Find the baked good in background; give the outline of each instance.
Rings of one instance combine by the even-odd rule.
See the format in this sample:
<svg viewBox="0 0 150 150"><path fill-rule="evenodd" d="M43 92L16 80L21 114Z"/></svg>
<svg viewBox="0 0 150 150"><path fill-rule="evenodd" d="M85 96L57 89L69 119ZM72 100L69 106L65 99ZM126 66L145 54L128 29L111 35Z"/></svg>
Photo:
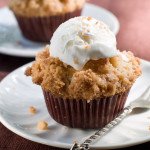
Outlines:
<svg viewBox="0 0 150 150"><path fill-rule="evenodd" d="M52 37L53 33L60 24L73 17L82 15L81 14L81 12L85 2L85 0L11 0L9 6L9 7L13 12L16 18L23 35L28 39L39 42L49 42L49 39Z"/></svg>

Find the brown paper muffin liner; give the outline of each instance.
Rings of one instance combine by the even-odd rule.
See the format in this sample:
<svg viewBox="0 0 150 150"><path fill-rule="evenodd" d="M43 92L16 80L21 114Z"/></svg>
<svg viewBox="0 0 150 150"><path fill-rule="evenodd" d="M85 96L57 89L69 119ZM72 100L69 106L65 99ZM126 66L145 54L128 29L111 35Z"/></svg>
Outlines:
<svg viewBox="0 0 150 150"><path fill-rule="evenodd" d="M25 37L30 40L40 42L49 42L54 32L58 27L60 24L66 21L71 18L82 15L81 14L81 10L76 10L76 11L69 13L65 13L67 14L57 16L43 17L26 17L20 16L15 14L15 16L18 22L18 24L24 36Z"/></svg>
<svg viewBox="0 0 150 150"><path fill-rule="evenodd" d="M50 92L47 92L43 90L44 95L48 111L52 118L57 122L63 125L74 128L92 129L101 128L103 127L111 121L123 110L129 91L109 97L92 100L89 103L85 100L74 100L76 99L71 100L67 99L65 100L61 98L57 98L53 96Z"/></svg>

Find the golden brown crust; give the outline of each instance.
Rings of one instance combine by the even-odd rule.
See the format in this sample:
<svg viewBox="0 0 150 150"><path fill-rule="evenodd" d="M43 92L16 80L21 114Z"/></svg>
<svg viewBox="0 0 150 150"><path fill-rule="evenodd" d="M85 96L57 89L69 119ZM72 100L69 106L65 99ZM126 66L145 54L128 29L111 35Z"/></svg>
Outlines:
<svg viewBox="0 0 150 150"><path fill-rule="evenodd" d="M73 12L74 11L82 8L85 2L85 0L11 0L9 6L12 11L16 14L21 16L32 17L52 16L57 15Z"/></svg>
<svg viewBox="0 0 150 150"><path fill-rule="evenodd" d="M110 58L96 60L92 60L87 63L81 71L78 71L60 61L58 58L54 58L50 56L48 48L47 48L41 52L37 55L36 60L32 66L32 67L27 69L26 75L31 76L34 83L41 85L43 89L50 92L54 95L58 97L72 99L79 99L90 100L102 97L106 97L114 95L119 93L124 92L130 88L137 78L141 73L140 64L139 59L135 57L131 52L124 51L123 54L127 56L128 61L123 60L121 56Z"/></svg>

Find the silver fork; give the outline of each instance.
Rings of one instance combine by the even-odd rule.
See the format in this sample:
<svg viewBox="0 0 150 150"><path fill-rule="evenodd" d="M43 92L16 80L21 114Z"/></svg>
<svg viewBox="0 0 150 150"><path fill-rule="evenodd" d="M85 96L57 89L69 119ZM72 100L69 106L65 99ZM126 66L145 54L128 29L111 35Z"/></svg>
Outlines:
<svg viewBox="0 0 150 150"><path fill-rule="evenodd" d="M103 128L99 130L92 135L81 144L75 143L74 144L71 148L71 150L88 150L90 149L90 145L94 143L103 136L107 133L114 127L120 123L127 115L131 113L133 109L138 108L150 108L150 85L144 92L141 96L132 102L126 107L123 110L117 117Z"/></svg>

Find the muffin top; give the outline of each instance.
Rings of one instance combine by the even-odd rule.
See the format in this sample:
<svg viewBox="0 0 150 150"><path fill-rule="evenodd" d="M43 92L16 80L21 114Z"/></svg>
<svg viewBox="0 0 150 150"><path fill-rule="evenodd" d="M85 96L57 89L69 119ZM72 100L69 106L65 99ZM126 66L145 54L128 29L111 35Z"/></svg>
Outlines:
<svg viewBox="0 0 150 150"><path fill-rule="evenodd" d="M82 8L85 2L85 0L11 0L9 6L12 11L17 15L29 17L35 17L50 16L63 14L72 12L76 10L78 10Z"/></svg>
<svg viewBox="0 0 150 150"><path fill-rule="evenodd" d="M36 60L31 67L27 68L25 74L32 77L32 81L37 84L42 86L43 89L53 94L54 96L63 98L64 99L76 99L91 100L103 97L107 97L124 92L130 89L133 84L137 78L141 74L140 63L138 58L137 58L130 52L125 51L123 52L118 51L116 47L116 40L113 34L105 24L92 18L86 17L77 17L66 22L59 27L54 34L51 40L50 46L48 46L41 52L36 56Z"/></svg>

